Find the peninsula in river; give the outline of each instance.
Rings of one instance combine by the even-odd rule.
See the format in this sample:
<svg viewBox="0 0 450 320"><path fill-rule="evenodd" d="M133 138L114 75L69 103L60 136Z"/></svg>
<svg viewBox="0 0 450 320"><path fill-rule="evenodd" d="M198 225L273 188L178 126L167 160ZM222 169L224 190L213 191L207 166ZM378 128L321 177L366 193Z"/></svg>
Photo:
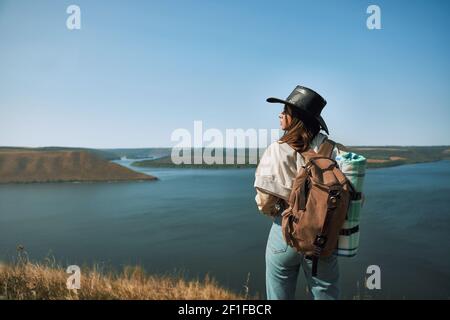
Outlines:
<svg viewBox="0 0 450 320"><path fill-rule="evenodd" d="M37 148L0 148L0 183L31 183L54 182L101 182L130 181L142 181L157 180L156 177L134 171L118 164L109 161L97 154L84 150L59 149L51 150L44 150Z"/></svg>

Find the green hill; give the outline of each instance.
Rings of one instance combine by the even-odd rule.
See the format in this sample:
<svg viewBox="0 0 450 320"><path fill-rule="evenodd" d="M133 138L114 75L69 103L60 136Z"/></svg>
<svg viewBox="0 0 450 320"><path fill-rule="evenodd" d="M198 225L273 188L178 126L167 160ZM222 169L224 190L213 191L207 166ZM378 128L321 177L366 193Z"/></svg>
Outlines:
<svg viewBox="0 0 450 320"><path fill-rule="evenodd" d="M28 149L1 148L0 153L0 183L19 183L42 182L69 182L78 181L83 182L106 181L150 180L155 180L158 178L141 173L139 173L119 165L108 161L95 154L85 151L47 151Z"/></svg>
<svg viewBox="0 0 450 320"><path fill-rule="evenodd" d="M120 156L113 152L107 151L109 150L87 148L75 147L69 147L51 146L34 148L24 147L18 147L0 146L0 152L9 151L66 151L85 151L98 156L106 160L119 160Z"/></svg>

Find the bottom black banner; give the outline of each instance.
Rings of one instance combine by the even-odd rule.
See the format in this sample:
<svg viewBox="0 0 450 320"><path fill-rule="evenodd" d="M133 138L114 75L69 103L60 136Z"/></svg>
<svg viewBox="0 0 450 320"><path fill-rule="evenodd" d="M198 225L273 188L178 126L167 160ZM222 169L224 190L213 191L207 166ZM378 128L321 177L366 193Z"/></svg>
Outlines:
<svg viewBox="0 0 450 320"><path fill-rule="evenodd" d="M373 317L378 315L384 318L387 311L391 312L391 308L399 307L403 315L409 311L417 316L417 311L429 310L427 304L433 304L433 310L437 310L439 306L443 308L448 306L448 301L398 301L394 300L384 301L353 301L349 300L337 301L256 301L249 300L245 301L189 300L134 301L33 301L0 301L0 308L4 314L12 313L17 316L24 312L45 312L46 318L55 315L58 319L75 318L80 319L99 315L103 318L109 315L123 318L140 316L145 319L270 319L286 316L300 318L308 315L315 316L334 316L346 314L350 309L353 316L368 316Z"/></svg>

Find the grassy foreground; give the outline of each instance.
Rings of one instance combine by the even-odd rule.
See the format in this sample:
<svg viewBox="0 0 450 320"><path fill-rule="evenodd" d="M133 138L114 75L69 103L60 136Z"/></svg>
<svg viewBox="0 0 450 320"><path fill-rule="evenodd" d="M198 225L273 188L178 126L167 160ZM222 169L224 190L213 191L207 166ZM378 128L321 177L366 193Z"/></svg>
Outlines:
<svg viewBox="0 0 450 320"><path fill-rule="evenodd" d="M133 299L146 300L173 300L196 299L212 300L217 299L232 300L239 300L249 298L245 295L238 295L220 287L215 280L207 276L203 281L197 280L188 281L176 276L155 276L147 275L141 267L127 267L120 273L101 273L94 268L86 269L81 268L81 288L77 290L67 290L66 282L70 274L66 274L64 268L56 268L36 263L25 263L10 265L0 264L0 299L12 299L16 300L27 299L50 300L93 300L122 299L129 300Z"/></svg>

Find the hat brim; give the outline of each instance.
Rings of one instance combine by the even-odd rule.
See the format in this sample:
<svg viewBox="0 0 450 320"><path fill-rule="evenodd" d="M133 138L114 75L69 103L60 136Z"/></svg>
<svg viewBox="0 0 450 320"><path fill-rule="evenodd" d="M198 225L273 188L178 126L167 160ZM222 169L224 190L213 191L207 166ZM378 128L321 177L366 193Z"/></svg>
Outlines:
<svg viewBox="0 0 450 320"><path fill-rule="evenodd" d="M291 103L285 100L273 97L270 97L266 99L267 102L272 103L276 103L287 104L291 106L295 107L310 115L310 113L297 105ZM313 116L320 124L323 130L329 135L329 132L326 124L323 118L319 115L320 116Z"/></svg>

